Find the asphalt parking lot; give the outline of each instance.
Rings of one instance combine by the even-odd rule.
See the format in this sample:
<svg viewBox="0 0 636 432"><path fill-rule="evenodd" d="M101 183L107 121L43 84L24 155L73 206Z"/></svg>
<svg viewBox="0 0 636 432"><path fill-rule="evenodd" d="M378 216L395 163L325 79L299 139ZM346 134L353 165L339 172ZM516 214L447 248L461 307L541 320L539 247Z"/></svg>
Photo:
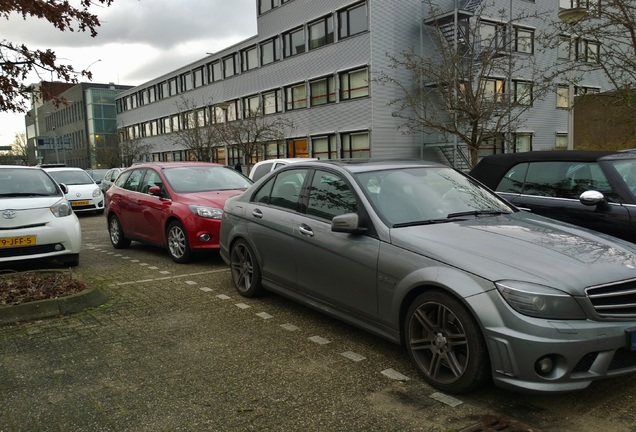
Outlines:
<svg viewBox="0 0 636 432"><path fill-rule="evenodd" d="M173 263L164 250L135 243L127 250L114 250L108 241L105 216L81 216L84 239L80 266L74 271L79 278L106 291L111 298L104 305L77 314L0 327L0 432L27 431L460 431L482 423L484 418L510 419L524 423L536 431L636 431L636 376L600 382L581 392L562 395L523 395L488 387L466 395L451 397L438 393L419 378L401 348L272 294L260 299L244 299L234 292L227 267L216 254L207 254L188 266Z"/></svg>

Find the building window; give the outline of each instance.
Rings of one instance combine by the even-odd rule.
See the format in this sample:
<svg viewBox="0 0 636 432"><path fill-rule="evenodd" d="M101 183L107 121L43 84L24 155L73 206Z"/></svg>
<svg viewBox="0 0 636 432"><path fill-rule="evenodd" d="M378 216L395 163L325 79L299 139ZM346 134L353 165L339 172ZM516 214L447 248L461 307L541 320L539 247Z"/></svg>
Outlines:
<svg viewBox="0 0 636 432"><path fill-rule="evenodd" d="M576 86L574 92L575 96L583 95L588 94L596 94L600 92L599 88L588 87Z"/></svg>
<svg viewBox="0 0 636 432"><path fill-rule="evenodd" d="M361 3L340 11L338 13L339 39L343 39L363 32L368 29L367 16L366 3Z"/></svg>
<svg viewBox="0 0 636 432"><path fill-rule="evenodd" d="M492 99L493 102L501 102L505 101L505 81L502 79L489 78L481 79L482 92L484 99Z"/></svg>
<svg viewBox="0 0 636 432"><path fill-rule="evenodd" d="M362 69L346 72L339 74L340 84L340 100L346 100L368 96L369 95L368 80L368 72L366 67Z"/></svg>
<svg viewBox="0 0 636 432"><path fill-rule="evenodd" d="M260 47L261 51L261 65L265 65L279 60L278 52L279 50L278 44L279 39L275 38L262 43L261 43Z"/></svg>
<svg viewBox="0 0 636 432"><path fill-rule="evenodd" d="M284 57L288 57L296 55L305 52L305 39L304 28L299 28L283 34L283 43Z"/></svg>
<svg viewBox="0 0 636 432"><path fill-rule="evenodd" d="M558 58L561 59L569 60L571 58L570 55L570 46L571 38L566 36L560 36L559 39L559 43L557 51Z"/></svg>
<svg viewBox="0 0 636 432"><path fill-rule="evenodd" d="M309 39L309 50L314 49L334 42L334 35L333 16L330 15L319 20L311 23L308 25Z"/></svg>
<svg viewBox="0 0 636 432"><path fill-rule="evenodd" d="M207 64L208 80L209 83L213 83L212 82L221 80L223 78L222 73L222 65L220 61L218 61L211 63Z"/></svg>
<svg viewBox="0 0 636 432"><path fill-rule="evenodd" d="M226 113L226 117L228 122L237 120L239 112L238 107L238 100L232 100L234 101L229 101L228 104L227 108L225 109Z"/></svg>
<svg viewBox="0 0 636 432"><path fill-rule="evenodd" d="M534 50L534 31L529 29L516 27L514 31L515 31L514 51L522 53L533 54Z"/></svg>
<svg viewBox="0 0 636 432"><path fill-rule="evenodd" d="M258 3L258 11L259 15L269 11L270 10L274 8L279 6L280 4L279 0L259 0Z"/></svg>
<svg viewBox="0 0 636 432"><path fill-rule="evenodd" d="M242 60L242 71L246 71L254 69L258 67L258 51L256 46L253 46L242 51L241 54Z"/></svg>
<svg viewBox="0 0 636 432"><path fill-rule="evenodd" d="M486 22L481 21L479 29L479 38L480 42L479 45L482 50L494 50L492 51L504 50L506 45L506 28L503 24Z"/></svg>
<svg viewBox="0 0 636 432"><path fill-rule="evenodd" d="M204 84L204 72L203 67L199 67L193 71L193 84L195 88L200 87Z"/></svg>
<svg viewBox="0 0 636 432"><path fill-rule="evenodd" d="M157 100L156 95L156 87L154 86L152 86L147 89L148 95L148 102L151 103L155 102Z"/></svg>
<svg viewBox="0 0 636 432"><path fill-rule="evenodd" d="M501 133L499 136L487 139L482 141L479 148L478 153L479 157L483 157L488 155L495 154L504 153L505 140L503 135Z"/></svg>
<svg viewBox="0 0 636 432"><path fill-rule="evenodd" d="M335 102L336 99L335 94L334 76L330 76L309 82L310 88L311 106L315 106Z"/></svg>
<svg viewBox="0 0 636 432"><path fill-rule="evenodd" d="M557 88L556 107L559 108L569 108L569 86L563 85L559 85Z"/></svg>
<svg viewBox="0 0 636 432"><path fill-rule="evenodd" d="M169 80L168 83L169 90L168 91L168 95L171 96L178 94L178 80L176 77Z"/></svg>
<svg viewBox="0 0 636 432"><path fill-rule="evenodd" d="M158 95L160 99L163 99L169 97L169 88L168 83L166 80L159 85L160 94Z"/></svg>
<svg viewBox="0 0 636 432"><path fill-rule="evenodd" d="M173 132L172 131L170 117L165 117L161 119L160 120L160 132L165 134Z"/></svg>
<svg viewBox="0 0 636 432"><path fill-rule="evenodd" d="M181 130L180 124L181 126L181 124L179 115L172 115L171 118L171 130L174 132Z"/></svg>
<svg viewBox="0 0 636 432"><path fill-rule="evenodd" d="M243 118L255 117L260 115L260 102L258 94L253 96L247 97L243 99L243 110L244 108Z"/></svg>
<svg viewBox="0 0 636 432"><path fill-rule="evenodd" d="M568 147L568 138L567 133L557 133L555 137L555 149L567 149Z"/></svg>
<svg viewBox="0 0 636 432"><path fill-rule="evenodd" d="M514 152L526 152L532 150L532 133L514 133L514 146L515 144Z"/></svg>
<svg viewBox="0 0 636 432"><path fill-rule="evenodd" d="M598 63L599 61L600 43L592 41L583 39L579 39L576 44L576 59L583 62L592 63Z"/></svg>
<svg viewBox="0 0 636 432"><path fill-rule="evenodd" d="M333 159L337 158L336 137L335 135L328 135L326 136L312 137L312 157L317 158L322 160L327 159Z"/></svg>
<svg viewBox="0 0 636 432"><path fill-rule="evenodd" d="M286 88L286 110L292 110L299 109L307 107L307 98L306 87L305 83L292 86Z"/></svg>
<svg viewBox="0 0 636 432"><path fill-rule="evenodd" d="M282 112L283 108L282 103L282 92L279 88L271 91L265 92L262 94L263 100L263 110L265 115L270 114L278 113Z"/></svg>
<svg viewBox="0 0 636 432"><path fill-rule="evenodd" d="M237 73L236 62L236 54L232 54L232 55L224 58L223 61L223 66L224 78L227 78L236 74Z"/></svg>
<svg viewBox="0 0 636 432"><path fill-rule="evenodd" d="M370 158L369 140L369 136L368 132L360 132L358 133L345 133L341 134L342 152L342 158Z"/></svg>
<svg viewBox="0 0 636 432"><path fill-rule="evenodd" d="M181 92L185 92L193 89L193 84L191 71L187 73L185 73L180 76L180 84Z"/></svg>
<svg viewBox="0 0 636 432"><path fill-rule="evenodd" d="M533 85L531 82L523 81L513 81L514 89L514 102L519 105L531 106L533 102Z"/></svg>

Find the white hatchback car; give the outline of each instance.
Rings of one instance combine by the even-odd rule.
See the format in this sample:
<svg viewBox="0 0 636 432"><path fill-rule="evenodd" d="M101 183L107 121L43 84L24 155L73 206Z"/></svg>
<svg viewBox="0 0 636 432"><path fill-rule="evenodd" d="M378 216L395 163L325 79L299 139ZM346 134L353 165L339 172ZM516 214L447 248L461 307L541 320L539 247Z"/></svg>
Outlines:
<svg viewBox="0 0 636 432"><path fill-rule="evenodd" d="M58 185L44 170L34 167L0 165L0 265L5 267L6 263L19 261L53 259L60 261L65 265L73 267L78 265L82 238L80 223L64 195L66 187Z"/></svg>
<svg viewBox="0 0 636 432"><path fill-rule="evenodd" d="M57 167L53 168L43 168L60 184L64 184L68 189L66 196L75 213L92 212L99 214L103 214L105 206L104 196L99 186L91 176L84 170L80 168L68 167Z"/></svg>
<svg viewBox="0 0 636 432"><path fill-rule="evenodd" d="M264 176L268 173L286 165L299 162L304 162L314 160L318 160L315 158L285 158L281 159L270 159L261 161L256 163L251 169L249 174L249 178L255 182Z"/></svg>

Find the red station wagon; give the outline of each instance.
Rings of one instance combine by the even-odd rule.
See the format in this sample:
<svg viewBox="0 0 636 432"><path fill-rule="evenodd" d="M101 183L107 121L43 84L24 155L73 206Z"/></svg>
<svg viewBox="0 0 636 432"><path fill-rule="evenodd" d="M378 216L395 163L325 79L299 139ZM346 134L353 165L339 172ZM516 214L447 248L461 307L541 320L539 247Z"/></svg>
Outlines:
<svg viewBox="0 0 636 432"><path fill-rule="evenodd" d="M198 250L219 248L219 233L224 204L228 198L243 191L252 184L251 180L233 169L220 164L201 162L161 162L134 165L121 173L114 184L107 192L107 221L111 243L117 249L129 247L132 240L167 247L172 259L179 264L190 261L194 252Z"/></svg>

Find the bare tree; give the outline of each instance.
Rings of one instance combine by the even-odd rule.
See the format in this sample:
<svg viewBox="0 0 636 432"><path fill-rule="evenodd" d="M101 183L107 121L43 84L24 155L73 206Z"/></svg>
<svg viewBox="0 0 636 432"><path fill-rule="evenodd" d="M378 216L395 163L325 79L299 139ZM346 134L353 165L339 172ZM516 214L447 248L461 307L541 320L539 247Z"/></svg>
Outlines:
<svg viewBox="0 0 636 432"><path fill-rule="evenodd" d="M229 146L235 146L243 157L247 172L249 172L252 159L260 159L264 143L277 142L285 138L294 128L293 122L289 120L279 117L262 116L262 110L260 106L250 111L244 118L230 121L217 122L214 126L213 131L215 140Z"/></svg>
<svg viewBox="0 0 636 432"><path fill-rule="evenodd" d="M542 67L533 61L535 56L517 55L517 52L531 52L543 49L533 42L533 35L515 34L515 27L527 20L542 18L536 13L528 13L521 6L514 16L510 10L493 9L494 2L482 2L470 17L452 20L430 0L424 0L432 18L427 21L424 38L432 49L422 53L412 49L393 55L389 54L391 70L375 75L378 82L397 86L399 94L389 103L393 108L392 115L405 122L398 128L405 134L421 133L441 135L445 141L466 145L470 154L469 164L477 164L479 147L487 140L504 139L509 150L513 152L515 144L512 140L512 132L522 125L523 114L532 107L532 102L543 98L552 88L552 77L558 73L554 66ZM488 21L483 19L481 11L489 7L497 13ZM514 81L514 90L512 77L523 77L523 81Z"/></svg>
<svg viewBox="0 0 636 432"><path fill-rule="evenodd" d="M211 161L215 144L214 124L210 116L206 117L206 108L200 107L190 100L184 98L176 104L178 116L180 121L179 125L173 125L173 142L175 146L179 146L190 151L191 157L198 161Z"/></svg>
<svg viewBox="0 0 636 432"><path fill-rule="evenodd" d="M78 82L78 77L92 78L91 72L86 70L76 71L72 65L60 63L54 51L49 49L43 50L31 50L24 44L16 43L0 38L0 111L23 112L27 109L26 103L34 90L24 83L32 72L39 76L45 72L48 76L55 76L58 80L74 83ZM89 8L99 3L110 7L113 0L82 0L75 2L79 7L72 6L68 1L46 0L39 1L27 0L14 0L12 1L0 1L0 17L7 19L13 14L21 15L24 19L31 17L45 20L62 32L69 31L90 32L91 36L95 37L100 23L96 15L90 13ZM57 105L64 100L51 94L41 94L41 98L51 98ZM45 86L36 91L46 92L49 88Z"/></svg>
<svg viewBox="0 0 636 432"><path fill-rule="evenodd" d="M26 134L24 133L16 133L12 145L12 153L15 160L19 161L20 164L25 165L29 165L29 155L27 143Z"/></svg>
<svg viewBox="0 0 636 432"><path fill-rule="evenodd" d="M121 155L120 159L121 163L114 164L113 166L130 166L137 162L144 160L145 156L151 152L153 146L151 144L145 143L139 138L130 137L126 140L119 143L119 150Z"/></svg>

